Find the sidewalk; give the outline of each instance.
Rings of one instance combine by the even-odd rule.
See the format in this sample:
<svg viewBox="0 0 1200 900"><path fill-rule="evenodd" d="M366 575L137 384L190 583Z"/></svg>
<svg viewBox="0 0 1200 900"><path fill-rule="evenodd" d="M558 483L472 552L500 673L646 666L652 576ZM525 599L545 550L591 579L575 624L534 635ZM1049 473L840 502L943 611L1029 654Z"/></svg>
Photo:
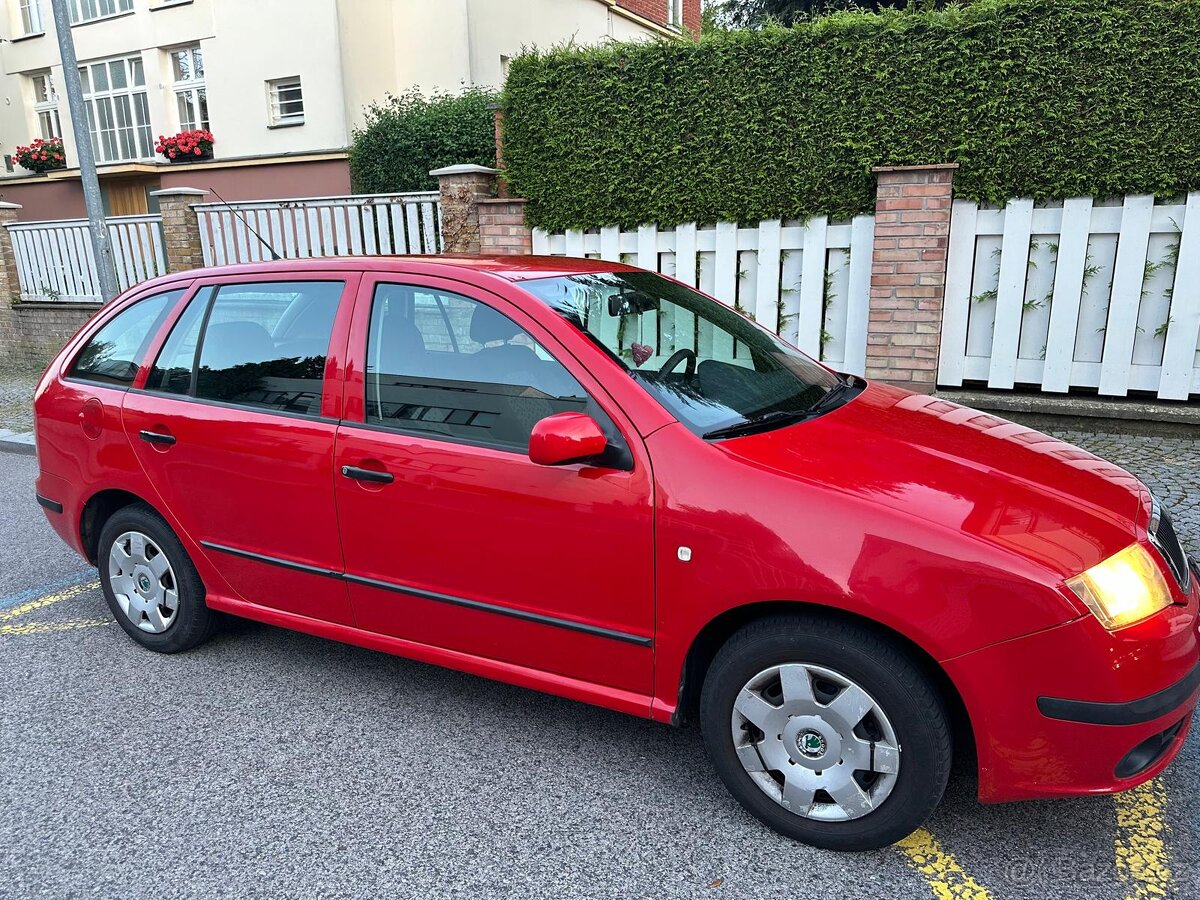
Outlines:
<svg viewBox="0 0 1200 900"><path fill-rule="evenodd" d="M19 370L0 368L0 430L23 432L31 431L33 426L31 405L33 392L40 377L40 372L31 370Z"/></svg>

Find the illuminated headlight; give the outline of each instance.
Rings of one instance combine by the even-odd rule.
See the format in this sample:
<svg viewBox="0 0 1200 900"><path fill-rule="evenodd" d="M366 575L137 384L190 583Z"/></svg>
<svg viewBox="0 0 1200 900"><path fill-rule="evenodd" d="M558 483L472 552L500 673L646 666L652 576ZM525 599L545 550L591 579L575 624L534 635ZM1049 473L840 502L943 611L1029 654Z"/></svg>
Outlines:
<svg viewBox="0 0 1200 900"><path fill-rule="evenodd" d="M1145 548L1135 543L1066 582L1068 586L1087 606L1106 629L1115 630L1134 624L1171 605L1171 594L1158 566Z"/></svg>

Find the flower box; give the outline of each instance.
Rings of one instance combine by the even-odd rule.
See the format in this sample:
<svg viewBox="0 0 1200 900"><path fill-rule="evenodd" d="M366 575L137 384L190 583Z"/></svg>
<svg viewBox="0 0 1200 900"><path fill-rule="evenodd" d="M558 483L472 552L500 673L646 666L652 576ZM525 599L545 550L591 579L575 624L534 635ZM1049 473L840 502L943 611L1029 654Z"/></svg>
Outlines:
<svg viewBox="0 0 1200 900"><path fill-rule="evenodd" d="M198 162L212 159L215 140L211 132L204 130L184 131L174 136L159 136L155 151L172 163Z"/></svg>
<svg viewBox="0 0 1200 900"><path fill-rule="evenodd" d="M65 152L61 138L51 138L49 139L37 139L27 146L17 146L13 155L13 160L23 168L38 174L66 167Z"/></svg>

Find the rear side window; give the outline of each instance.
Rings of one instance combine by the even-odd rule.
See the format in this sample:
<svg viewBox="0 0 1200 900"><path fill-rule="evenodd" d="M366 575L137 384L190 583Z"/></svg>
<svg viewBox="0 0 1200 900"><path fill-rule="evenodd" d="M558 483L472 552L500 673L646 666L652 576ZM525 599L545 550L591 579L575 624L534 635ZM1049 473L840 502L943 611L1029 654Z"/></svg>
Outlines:
<svg viewBox="0 0 1200 900"><path fill-rule="evenodd" d="M145 354L158 329L173 306L185 293L185 289L177 289L140 300L110 320L90 339L76 358L69 373L71 377L122 387L132 385Z"/></svg>
<svg viewBox="0 0 1200 900"><path fill-rule="evenodd" d="M345 283L304 281L227 285L199 292L176 324L147 382L148 389L244 406L319 417L324 371L332 329Z"/></svg>

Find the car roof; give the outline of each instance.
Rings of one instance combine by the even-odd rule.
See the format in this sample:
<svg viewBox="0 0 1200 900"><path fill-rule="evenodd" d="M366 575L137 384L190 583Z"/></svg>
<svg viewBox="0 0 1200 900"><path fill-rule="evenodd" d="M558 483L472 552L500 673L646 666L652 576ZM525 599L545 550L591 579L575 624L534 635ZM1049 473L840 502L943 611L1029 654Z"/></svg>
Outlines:
<svg viewBox="0 0 1200 900"><path fill-rule="evenodd" d="M465 271L492 275L514 282L543 278L602 272L637 271L634 267L615 262L593 259L550 256L445 254L437 255L330 257L306 259L291 259L214 267L179 273L168 278L224 277L262 274L278 275L290 272L331 271L389 272L451 277Z"/></svg>

